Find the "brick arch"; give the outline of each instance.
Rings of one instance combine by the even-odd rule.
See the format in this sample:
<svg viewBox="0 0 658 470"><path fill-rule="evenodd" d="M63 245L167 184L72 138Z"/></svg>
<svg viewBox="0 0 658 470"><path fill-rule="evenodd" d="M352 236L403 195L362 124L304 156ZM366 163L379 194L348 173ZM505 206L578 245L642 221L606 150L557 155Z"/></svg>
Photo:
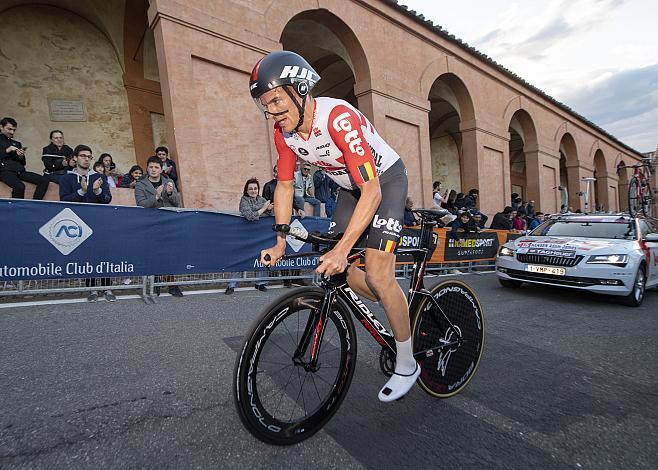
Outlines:
<svg viewBox="0 0 658 470"><path fill-rule="evenodd" d="M455 71L453 66L449 72L446 59L444 57L436 60L426 67L420 78L420 96L428 97L434 84L439 79L444 81L450 88L455 95L459 104L460 118L461 122L471 121L475 119L476 111L473 102L473 96L468 87L460 75Z"/></svg>
<svg viewBox="0 0 658 470"><path fill-rule="evenodd" d="M448 85L455 96L459 105L460 120L464 122L475 120L475 110L472 95L463 80L455 73L446 71L438 75L431 75L428 73L429 69L426 69L421 80L422 96L429 97L432 87L437 80L441 80ZM431 76L434 77L426 88L426 79Z"/></svg>
<svg viewBox="0 0 658 470"><path fill-rule="evenodd" d="M114 37L109 33L107 24L102 18L90 11L83 11L86 9L75 2L55 2L48 3L30 2L20 3L16 2L12 5L0 10L0 18L7 18L7 12L12 9L17 8L42 7L47 7L62 10L79 18L90 25L102 35L103 35L111 47L116 57L117 61L123 72L125 72L125 68L123 59L125 55L118 45L118 38ZM73 5L79 6L78 8L71 6Z"/></svg>
<svg viewBox="0 0 658 470"><path fill-rule="evenodd" d="M610 167L604 153L602 149L600 149L597 144L596 148L593 147L590 153L590 160L595 171L602 176L609 176L611 171Z"/></svg>
<svg viewBox="0 0 658 470"><path fill-rule="evenodd" d="M269 37L281 38L286 27L292 20L310 20L321 24L331 30L336 36L345 48L351 60L356 83L370 82L370 66L361 42L351 27L341 18L325 9L314 9L296 8L288 2L274 2L265 14L268 19ZM274 9L280 10L275 13L270 12Z"/></svg>
<svg viewBox="0 0 658 470"><path fill-rule="evenodd" d="M510 117L502 121L506 123L506 130L511 126L511 121L516 116L521 126L521 128L525 137L524 144L524 149L526 152L536 150L538 149L538 135L535 123L536 122L529 111L520 106L516 107L515 111L508 116ZM507 111L505 115L509 114Z"/></svg>
<svg viewBox="0 0 658 470"><path fill-rule="evenodd" d="M578 146L572 134L566 130L566 125L564 131L559 134L556 134L556 146L555 150L558 154L564 139L565 140L564 145L565 149L568 152L566 156L567 160L567 164L574 164L580 160L580 157L578 153Z"/></svg>

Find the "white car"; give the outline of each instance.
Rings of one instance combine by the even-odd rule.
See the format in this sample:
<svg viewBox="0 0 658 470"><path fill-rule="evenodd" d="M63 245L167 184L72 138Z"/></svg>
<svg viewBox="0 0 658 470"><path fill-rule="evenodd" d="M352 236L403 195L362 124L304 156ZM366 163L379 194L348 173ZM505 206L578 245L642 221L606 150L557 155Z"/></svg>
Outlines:
<svg viewBox="0 0 658 470"><path fill-rule="evenodd" d="M505 287L520 287L523 282L565 287L605 294L620 296L623 303L638 307L642 302L646 288L658 286L658 221L647 218L631 217L626 214L604 215L567 214L551 217L528 234L506 243L499 249L496 261L496 272L500 283Z"/></svg>

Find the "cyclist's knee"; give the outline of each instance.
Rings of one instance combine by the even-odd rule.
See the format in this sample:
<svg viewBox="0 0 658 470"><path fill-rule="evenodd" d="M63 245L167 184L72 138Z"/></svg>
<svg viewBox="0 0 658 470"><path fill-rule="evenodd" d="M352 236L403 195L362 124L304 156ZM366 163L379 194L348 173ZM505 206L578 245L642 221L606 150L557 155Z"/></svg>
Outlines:
<svg viewBox="0 0 658 470"><path fill-rule="evenodd" d="M370 270L366 269L366 274L365 279L367 284L373 292L379 297L381 297L381 293L391 288L391 284L396 281L393 275L392 277L386 270Z"/></svg>

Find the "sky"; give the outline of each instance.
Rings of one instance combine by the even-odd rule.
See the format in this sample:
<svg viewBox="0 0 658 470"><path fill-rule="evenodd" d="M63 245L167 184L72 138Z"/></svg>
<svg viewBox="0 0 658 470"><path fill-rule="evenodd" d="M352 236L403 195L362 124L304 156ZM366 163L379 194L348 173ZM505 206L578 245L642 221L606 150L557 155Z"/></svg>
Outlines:
<svg viewBox="0 0 658 470"><path fill-rule="evenodd" d="M488 56L542 91L568 106L629 146L641 152L655 151L658 144L658 0L532 0L514 1L492 0L397 0L401 4L415 11Z"/></svg>

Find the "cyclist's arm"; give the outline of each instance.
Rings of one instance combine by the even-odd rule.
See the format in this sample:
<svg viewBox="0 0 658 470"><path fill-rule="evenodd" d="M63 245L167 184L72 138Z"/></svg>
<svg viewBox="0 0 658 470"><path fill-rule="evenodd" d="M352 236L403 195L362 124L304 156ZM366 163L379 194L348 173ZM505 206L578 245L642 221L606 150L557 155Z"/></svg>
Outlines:
<svg viewBox="0 0 658 470"><path fill-rule="evenodd" d="M357 203L349 223L341 240L334 249L347 255L363 232L372 221L381 200L381 190L372 153L369 145L363 134L359 117L350 109L345 106L339 105L332 110L329 116L329 132L332 139L343 154L345 163L352 178L361 191L361 195Z"/></svg>
<svg viewBox="0 0 658 470"><path fill-rule="evenodd" d="M274 212L276 224L289 224L290 222L293 205L294 189L294 181L293 183L296 156L292 150L286 144L281 130L278 125L274 125L274 141L278 156L277 163L277 184L274 193ZM286 240L284 233L277 233L277 245L282 248L285 248Z"/></svg>
<svg viewBox="0 0 658 470"><path fill-rule="evenodd" d="M274 193L274 212L276 224L290 224L293 203L294 189L292 180L287 181L278 181ZM277 235L277 244L281 247L285 248L286 242L285 234L278 232Z"/></svg>

